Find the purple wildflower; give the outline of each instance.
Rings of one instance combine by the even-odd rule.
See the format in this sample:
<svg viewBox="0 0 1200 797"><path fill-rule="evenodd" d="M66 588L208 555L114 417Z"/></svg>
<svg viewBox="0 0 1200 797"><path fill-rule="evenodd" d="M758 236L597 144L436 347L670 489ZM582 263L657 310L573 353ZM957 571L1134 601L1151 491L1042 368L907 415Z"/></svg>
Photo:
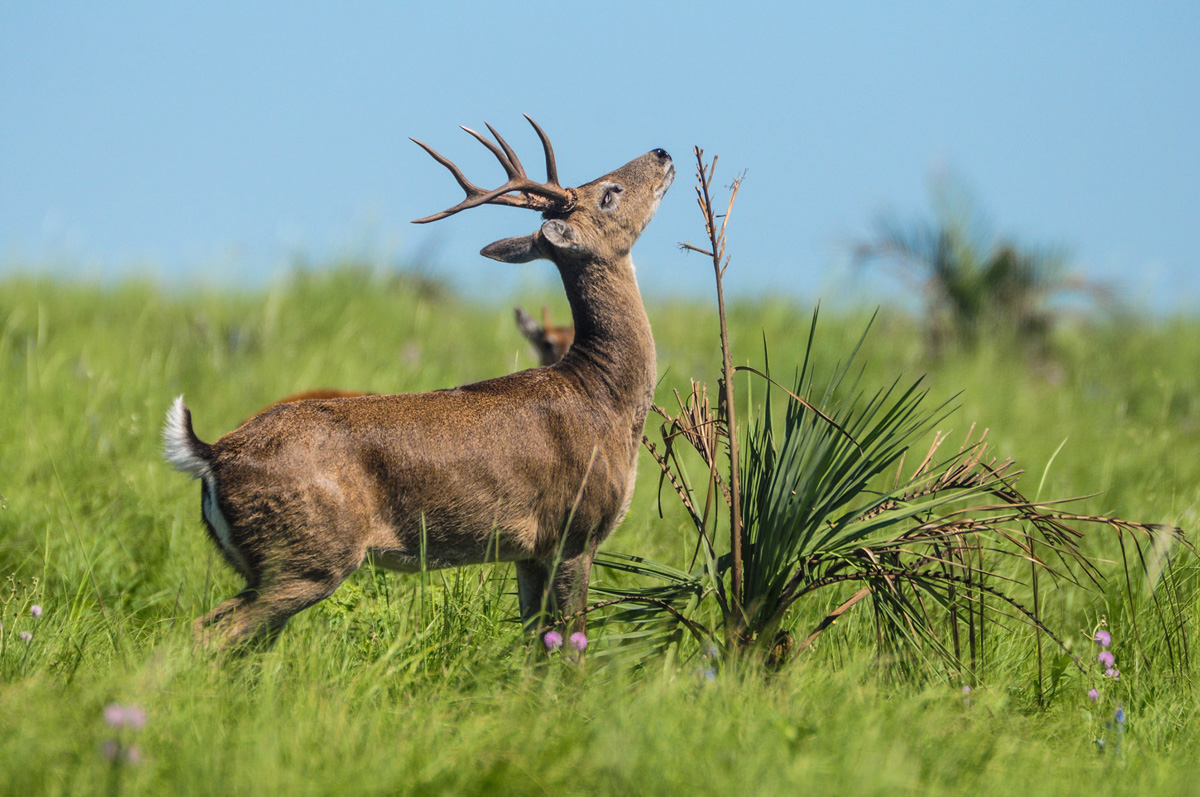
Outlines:
<svg viewBox="0 0 1200 797"><path fill-rule="evenodd" d="M1094 635L1094 641L1103 647L1107 648L1111 643L1111 637L1109 633L1103 630L1097 630Z"/></svg>
<svg viewBox="0 0 1200 797"><path fill-rule="evenodd" d="M547 651L554 651L560 648L563 643L563 636L558 632L553 630L546 633L543 638L543 641Z"/></svg>
<svg viewBox="0 0 1200 797"><path fill-rule="evenodd" d="M964 685L961 690L964 695L968 695L972 692L972 688L968 685Z"/></svg>
<svg viewBox="0 0 1200 797"><path fill-rule="evenodd" d="M26 643L30 643L32 639L32 633L28 631L21 631L18 636L21 641Z"/></svg>
<svg viewBox="0 0 1200 797"><path fill-rule="evenodd" d="M1106 669L1105 676L1114 680L1119 680L1120 676L1120 671L1114 668L1110 667Z"/></svg>
<svg viewBox="0 0 1200 797"><path fill-rule="evenodd" d="M588 637L582 632L574 632L569 638L569 642L574 649L580 652L584 651L588 645Z"/></svg>
<svg viewBox="0 0 1200 797"><path fill-rule="evenodd" d="M35 604L30 607L30 613L32 617L36 618L40 618L43 613L43 608L39 605Z"/></svg>
<svg viewBox="0 0 1200 797"><path fill-rule="evenodd" d="M1107 668L1112 668L1115 662L1115 658L1112 652L1104 649L1098 656L1098 662Z"/></svg>
<svg viewBox="0 0 1200 797"><path fill-rule="evenodd" d="M147 718L146 710L134 705L124 706L114 703L110 703L105 708L103 713L105 721L109 726L118 729L125 727L139 730L145 726Z"/></svg>
<svg viewBox="0 0 1200 797"><path fill-rule="evenodd" d="M105 758L116 765L125 762L137 766L142 760L141 752L136 745L131 744L127 746L115 739L111 739L104 742L101 747L101 751Z"/></svg>
<svg viewBox="0 0 1200 797"><path fill-rule="evenodd" d="M126 709L126 722L128 726L138 730L142 729L145 725L147 720L147 714L145 710L137 706L128 706Z"/></svg>
<svg viewBox="0 0 1200 797"><path fill-rule="evenodd" d="M1094 703L1098 702L1100 695L1099 690L1093 688L1088 691L1087 695L1090 701Z"/></svg>

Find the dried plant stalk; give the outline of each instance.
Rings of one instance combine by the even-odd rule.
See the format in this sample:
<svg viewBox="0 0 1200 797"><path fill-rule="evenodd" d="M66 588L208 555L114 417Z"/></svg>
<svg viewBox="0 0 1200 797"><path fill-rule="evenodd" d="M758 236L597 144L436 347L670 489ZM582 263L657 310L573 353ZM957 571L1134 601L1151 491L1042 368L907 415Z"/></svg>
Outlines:
<svg viewBox="0 0 1200 797"><path fill-rule="evenodd" d="M711 183L717 161L716 155L709 164L704 164L703 149L697 146L693 148L697 165L697 200L703 217L709 244L708 251L685 243L684 249L704 254L712 259L715 277L722 351L722 395L718 413L725 423L730 477L731 588L734 607L740 610L743 592L743 538L737 426L733 380L734 370L729 342L726 312L723 291L723 276L729 262L726 252L725 230L739 189L741 178L735 179L731 185L728 205L719 225L711 194Z"/></svg>

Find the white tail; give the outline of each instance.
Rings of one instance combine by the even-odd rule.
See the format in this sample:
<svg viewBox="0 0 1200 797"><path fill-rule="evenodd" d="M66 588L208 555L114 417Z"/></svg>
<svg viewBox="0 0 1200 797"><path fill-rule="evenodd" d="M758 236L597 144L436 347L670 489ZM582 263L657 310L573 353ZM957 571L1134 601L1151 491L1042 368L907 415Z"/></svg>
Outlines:
<svg viewBox="0 0 1200 797"><path fill-rule="evenodd" d="M168 412L163 432L164 444L164 457L178 471L189 474L194 478L200 478L209 474L211 470L209 461L204 456L204 451L196 446L197 440L192 428L190 411L181 396L177 397Z"/></svg>

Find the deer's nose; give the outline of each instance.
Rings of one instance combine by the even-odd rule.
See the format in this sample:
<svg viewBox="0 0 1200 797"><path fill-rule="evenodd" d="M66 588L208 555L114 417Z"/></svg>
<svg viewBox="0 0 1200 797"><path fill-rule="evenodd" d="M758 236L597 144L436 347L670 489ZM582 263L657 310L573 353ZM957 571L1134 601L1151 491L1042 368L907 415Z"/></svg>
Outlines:
<svg viewBox="0 0 1200 797"><path fill-rule="evenodd" d="M658 148L652 151L661 161L670 161L671 159L670 155L662 148Z"/></svg>

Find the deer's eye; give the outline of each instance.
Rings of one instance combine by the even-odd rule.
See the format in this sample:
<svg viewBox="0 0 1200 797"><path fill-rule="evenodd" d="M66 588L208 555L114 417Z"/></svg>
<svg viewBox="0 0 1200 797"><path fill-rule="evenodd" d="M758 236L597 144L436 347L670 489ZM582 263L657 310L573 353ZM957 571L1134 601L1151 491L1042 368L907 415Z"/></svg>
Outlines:
<svg viewBox="0 0 1200 797"><path fill-rule="evenodd" d="M600 204L601 209L607 211L611 211L617 206L620 195L623 189L619 186L613 185L608 188L601 197Z"/></svg>

